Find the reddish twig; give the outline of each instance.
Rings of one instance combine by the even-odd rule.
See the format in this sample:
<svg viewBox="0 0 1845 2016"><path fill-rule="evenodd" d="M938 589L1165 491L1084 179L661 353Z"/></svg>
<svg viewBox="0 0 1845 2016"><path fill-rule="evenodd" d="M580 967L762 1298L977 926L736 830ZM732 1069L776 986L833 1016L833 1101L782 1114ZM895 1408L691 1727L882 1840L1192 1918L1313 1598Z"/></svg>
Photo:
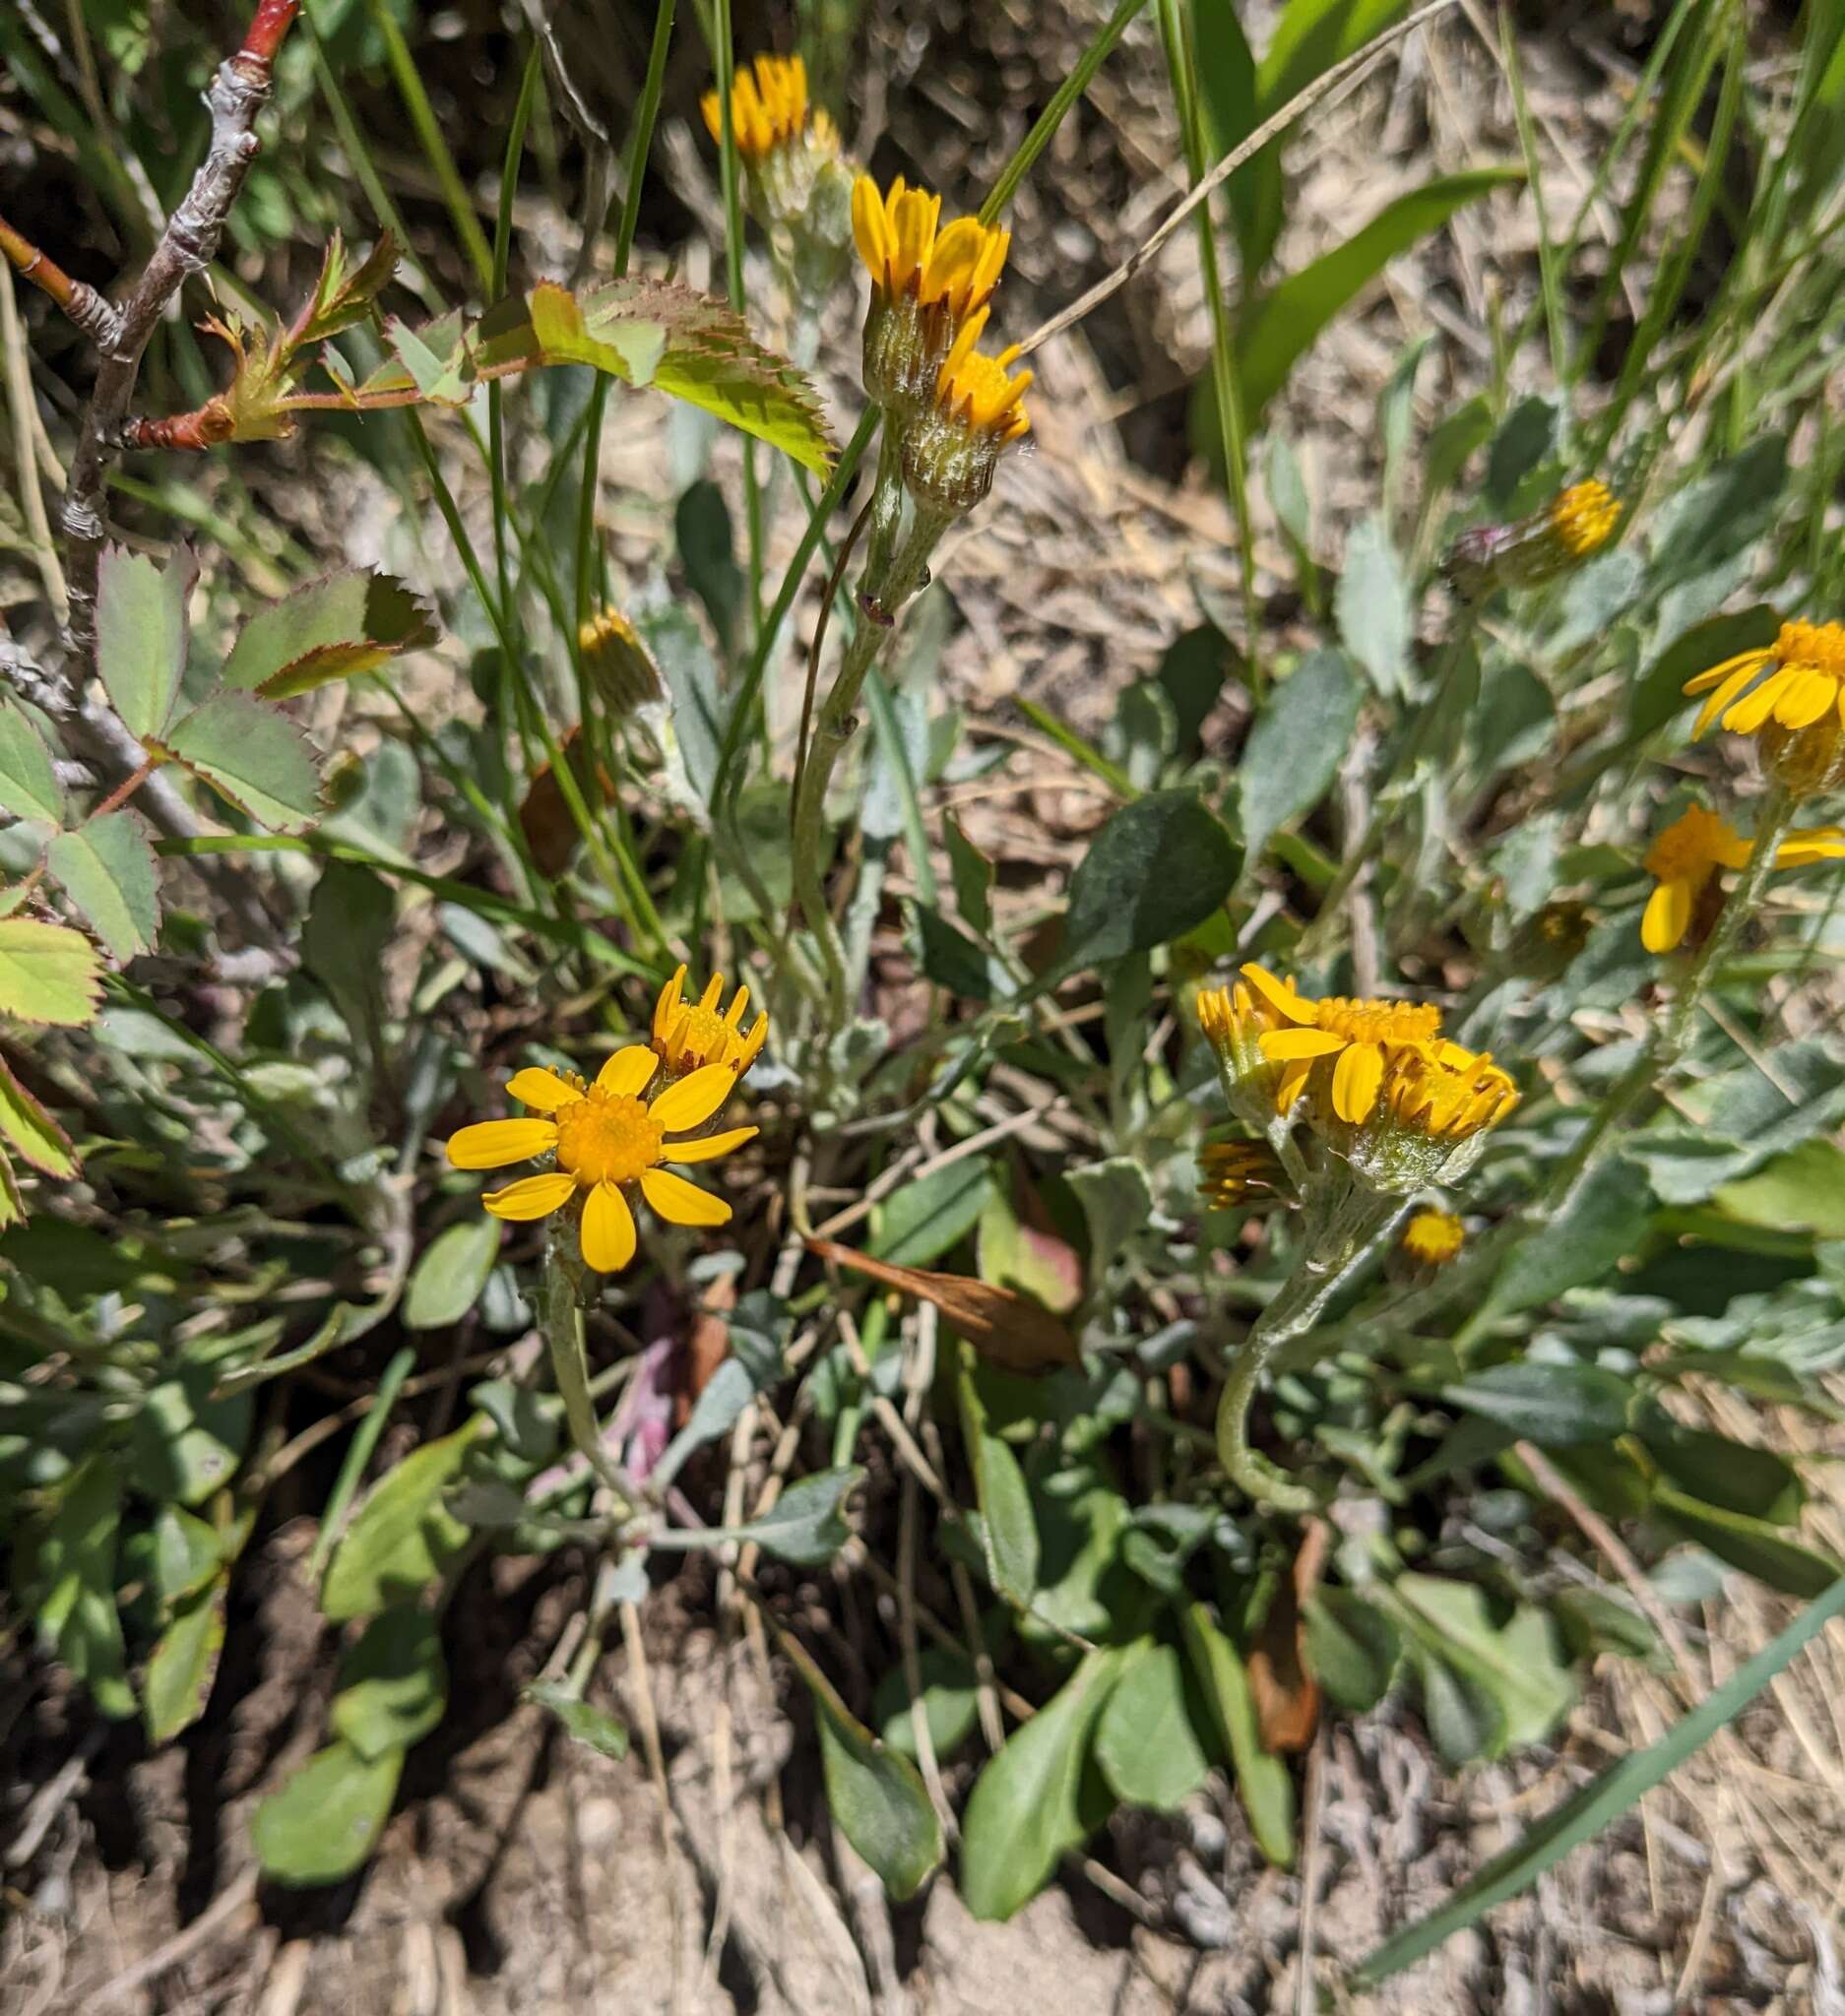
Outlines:
<svg viewBox="0 0 1845 2016"><path fill-rule="evenodd" d="M65 671L67 706L95 658L96 578L105 530L103 507L106 477L123 445L123 431L144 349L167 305L188 277L205 269L216 253L221 231L258 150L254 119L270 94L274 55L298 12L299 0L261 0L241 49L219 68L205 97L213 119L209 151L184 199L171 216L147 266L120 308L112 340L101 345L101 363L73 463L60 520L67 539L70 661Z"/></svg>
<svg viewBox="0 0 1845 2016"><path fill-rule="evenodd" d="M0 217L0 250L20 275L51 298L80 331L104 349L119 336L119 319L113 306L94 288L72 278Z"/></svg>

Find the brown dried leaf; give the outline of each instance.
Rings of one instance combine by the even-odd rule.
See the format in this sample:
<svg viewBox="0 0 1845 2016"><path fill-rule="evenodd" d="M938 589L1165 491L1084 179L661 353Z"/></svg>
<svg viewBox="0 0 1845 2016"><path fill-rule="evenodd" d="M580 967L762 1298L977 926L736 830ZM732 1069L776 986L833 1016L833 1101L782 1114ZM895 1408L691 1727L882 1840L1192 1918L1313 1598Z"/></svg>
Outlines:
<svg viewBox="0 0 1845 2016"><path fill-rule="evenodd" d="M1321 1705L1320 1687L1304 1663L1303 1608L1321 1577L1330 1537L1324 1522L1314 1521L1307 1528L1288 1580L1277 1590L1245 1664L1263 1747L1274 1754L1304 1751L1315 1733Z"/></svg>
<svg viewBox="0 0 1845 2016"><path fill-rule="evenodd" d="M901 1292L927 1299L983 1356L1014 1373L1037 1374L1080 1361L1075 1336L1057 1316L1027 1295L965 1277L888 1263L834 1241L810 1238L805 1242L809 1251L828 1263L860 1273Z"/></svg>

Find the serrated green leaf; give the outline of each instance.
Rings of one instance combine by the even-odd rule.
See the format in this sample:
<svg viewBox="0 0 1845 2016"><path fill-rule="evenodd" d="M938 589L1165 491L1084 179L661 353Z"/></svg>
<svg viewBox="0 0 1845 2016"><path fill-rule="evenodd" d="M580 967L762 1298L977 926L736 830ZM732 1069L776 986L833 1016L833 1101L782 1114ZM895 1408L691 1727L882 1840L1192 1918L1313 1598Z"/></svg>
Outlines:
<svg viewBox="0 0 1845 2016"><path fill-rule="evenodd" d="M944 1858L941 1825L915 1764L888 1746L855 1718L814 1661L795 1638L778 1628L778 1641L807 1688L814 1703L829 1808L849 1842L899 1903L913 1896Z"/></svg>
<svg viewBox="0 0 1845 2016"><path fill-rule="evenodd" d="M28 1024L79 1027L95 1018L102 978L95 950L80 932L67 927L15 916L0 918L0 1012Z"/></svg>
<svg viewBox="0 0 1845 2016"><path fill-rule="evenodd" d="M160 915L157 862L152 849L132 812L124 809L92 818L74 830L56 835L47 848L47 869L98 935L112 956L121 963L154 947Z"/></svg>
<svg viewBox="0 0 1845 2016"><path fill-rule="evenodd" d="M181 548L162 569L152 558L112 543L104 548L98 564L95 618L97 670L114 709L134 735L143 740L161 735L171 718L187 661L187 603L197 571L190 553Z"/></svg>
<svg viewBox="0 0 1845 2016"><path fill-rule="evenodd" d="M391 1750L369 1761L342 1739L315 1753L258 1806L252 1825L252 1840L264 1871L275 1880L288 1887L314 1887L337 1882L360 1866L371 1854L390 1814L404 1759L403 1750Z"/></svg>
<svg viewBox="0 0 1845 2016"><path fill-rule="evenodd" d="M47 1175L64 1179L74 1173L78 1165L68 1137L36 1100L20 1084L4 1060L0 1058L0 1135L27 1162Z"/></svg>
<svg viewBox="0 0 1845 2016"><path fill-rule="evenodd" d="M245 694L221 694L181 720L164 739L163 749L262 826L281 832L300 832L312 824L320 811L320 778L305 735L280 711Z"/></svg>
<svg viewBox="0 0 1845 2016"><path fill-rule="evenodd" d="M471 1445L487 1429L484 1418L477 1416L458 1429L412 1452L373 1488L335 1550L322 1590L322 1611L334 1622L368 1615L419 1596L467 1543L468 1529L443 1506L443 1494L458 1477Z"/></svg>
<svg viewBox="0 0 1845 2016"><path fill-rule="evenodd" d="M1334 317L1395 257L1442 226L1456 210L1499 187L1523 179L1523 168L1511 165L1442 174L1392 202L1344 243L1259 295L1241 319L1238 349L1245 414L1251 427L1301 356Z"/></svg>
<svg viewBox="0 0 1845 2016"><path fill-rule="evenodd" d="M64 793L56 779L50 754L32 724L17 706L0 703L0 809L23 819L60 825L64 816Z"/></svg>
<svg viewBox="0 0 1845 2016"><path fill-rule="evenodd" d="M201 1718L208 1703L224 1640L228 1574L221 1571L210 1583L178 1605L150 1657L143 1681L144 1717L150 1742L157 1744L167 1742Z"/></svg>
<svg viewBox="0 0 1845 2016"><path fill-rule="evenodd" d="M483 1213L450 1226L426 1248L410 1279L403 1305L403 1322L412 1330L441 1329L459 1322L477 1301L497 1257L500 1235L499 1221Z"/></svg>
<svg viewBox="0 0 1845 2016"><path fill-rule="evenodd" d="M394 657L432 646L439 636L428 609L398 580L385 574L353 569L314 582L255 613L243 627L223 666L223 681L226 689L255 692L271 700L285 699L329 682L375 669Z"/></svg>

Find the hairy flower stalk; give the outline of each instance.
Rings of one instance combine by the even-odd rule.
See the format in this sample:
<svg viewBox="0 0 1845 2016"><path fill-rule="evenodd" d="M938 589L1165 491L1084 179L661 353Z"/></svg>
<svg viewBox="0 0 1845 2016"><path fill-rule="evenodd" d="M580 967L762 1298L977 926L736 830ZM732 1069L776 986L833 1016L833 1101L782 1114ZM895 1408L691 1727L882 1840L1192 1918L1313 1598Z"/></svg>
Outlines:
<svg viewBox="0 0 1845 2016"><path fill-rule="evenodd" d="M1215 1434L1218 1457L1229 1479L1253 1499L1281 1513L1302 1513L1315 1509L1319 1499L1313 1489L1293 1480L1248 1445L1247 1430L1250 1407L1263 1376L1283 1347L1310 1331L1334 1294L1371 1259L1408 1207L1408 1199L1375 1191L1352 1172L1327 1171L1309 1190L1301 1254L1286 1284L1263 1310L1238 1350L1219 1401Z"/></svg>

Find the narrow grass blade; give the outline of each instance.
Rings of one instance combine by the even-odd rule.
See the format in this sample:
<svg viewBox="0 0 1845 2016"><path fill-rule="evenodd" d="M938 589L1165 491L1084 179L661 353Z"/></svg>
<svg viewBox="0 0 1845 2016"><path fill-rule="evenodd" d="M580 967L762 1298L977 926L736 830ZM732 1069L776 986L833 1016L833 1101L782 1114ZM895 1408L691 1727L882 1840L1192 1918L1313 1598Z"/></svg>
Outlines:
<svg viewBox="0 0 1845 2016"><path fill-rule="evenodd" d="M1632 1807L1747 1707L1828 1623L1845 1612L1845 1578L1841 1578L1779 1635L1655 1743L1621 1760L1530 1829L1512 1849L1489 1863L1444 1906L1385 1942L1361 1962L1353 1977L1355 1986L1369 1987L1412 1965L1499 1903L1525 1889L1559 1858Z"/></svg>

